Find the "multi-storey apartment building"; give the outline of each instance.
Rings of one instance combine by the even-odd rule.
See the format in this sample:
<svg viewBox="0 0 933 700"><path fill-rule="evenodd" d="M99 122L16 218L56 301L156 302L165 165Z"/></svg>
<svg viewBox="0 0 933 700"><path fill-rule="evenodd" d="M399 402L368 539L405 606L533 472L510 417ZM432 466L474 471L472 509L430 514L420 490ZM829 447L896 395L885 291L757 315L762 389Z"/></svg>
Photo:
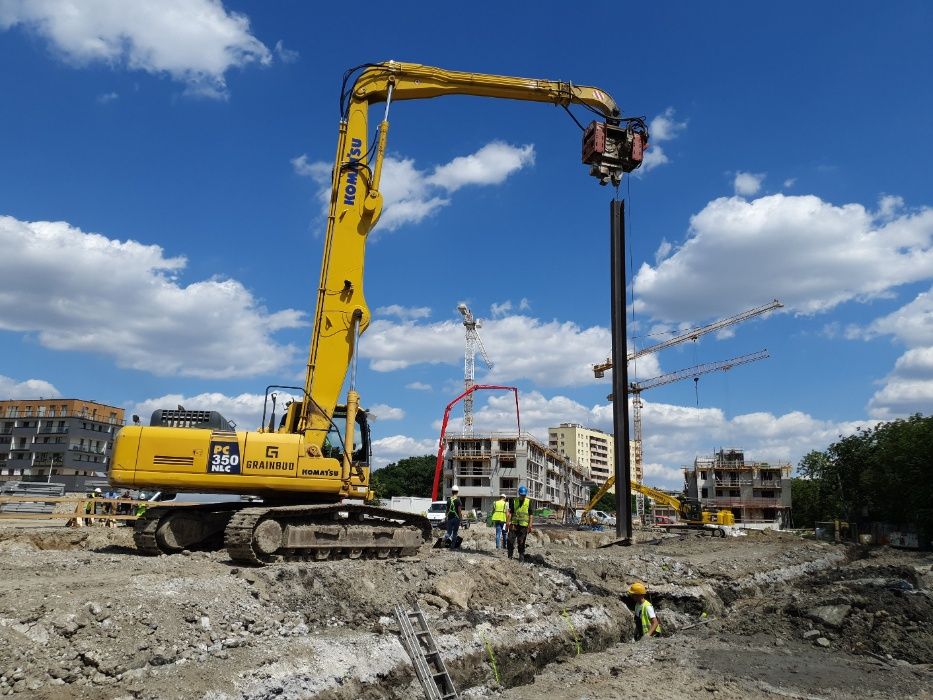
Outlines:
<svg viewBox="0 0 933 700"><path fill-rule="evenodd" d="M583 507L588 501L585 470L555 451L546 447L529 434L501 433L482 435L445 437L445 454L443 478L444 493L448 496L453 483L458 484L465 508L490 512L493 502L501 494L514 498L520 485L526 485L535 508L549 507L561 515Z"/></svg>
<svg viewBox="0 0 933 700"><path fill-rule="evenodd" d="M738 524L785 527L789 526L791 506L791 476L792 468L790 464L746 461L743 449L722 449L711 457L696 458L693 467L684 468L687 497L698 498L703 506L712 510L731 509Z"/></svg>
<svg viewBox="0 0 933 700"><path fill-rule="evenodd" d="M549 448L563 455L586 470L591 481L597 485L602 485L615 471L614 448L615 439L613 435L574 423L562 423L557 427L549 428ZM630 441L631 478L636 481L642 481L641 470L635 459L635 443Z"/></svg>
<svg viewBox="0 0 933 700"><path fill-rule="evenodd" d="M95 402L76 399L40 399L36 400L0 400L0 481L53 481L66 484L66 490L83 490L85 479L105 477L115 433L124 423L124 409Z"/></svg>

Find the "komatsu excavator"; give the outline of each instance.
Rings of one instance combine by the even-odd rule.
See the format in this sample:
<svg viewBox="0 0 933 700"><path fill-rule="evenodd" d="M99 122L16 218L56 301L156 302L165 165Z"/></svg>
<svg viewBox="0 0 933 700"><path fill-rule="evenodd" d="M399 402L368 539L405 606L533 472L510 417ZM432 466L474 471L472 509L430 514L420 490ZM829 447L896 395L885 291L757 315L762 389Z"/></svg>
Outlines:
<svg viewBox="0 0 933 700"><path fill-rule="evenodd" d="M340 121L316 307L305 379L303 387L269 386L260 430L238 431L216 411L157 410L148 426L130 425L121 429L115 440L108 481L115 487L168 492L210 492L255 497L255 501L152 507L136 522L135 543L144 554L170 553L193 548L226 548L234 561L256 564L295 559L325 559L332 556L385 558L410 554L431 536L427 518L366 505L370 476L369 427L355 386L359 339L371 322L363 290L364 255L368 238L384 207L380 188L392 102L450 95L467 95L548 103L563 107L580 106L602 117L584 129L583 161L601 184L615 184L640 165L649 138L643 118L623 118L614 100L602 90L566 82L469 73L392 61L359 66L345 73L340 98ZM288 404L277 425L274 389L291 391L296 399ZM384 104L384 116L370 142L368 115L370 105ZM345 402L337 404L349 372L349 384Z"/></svg>

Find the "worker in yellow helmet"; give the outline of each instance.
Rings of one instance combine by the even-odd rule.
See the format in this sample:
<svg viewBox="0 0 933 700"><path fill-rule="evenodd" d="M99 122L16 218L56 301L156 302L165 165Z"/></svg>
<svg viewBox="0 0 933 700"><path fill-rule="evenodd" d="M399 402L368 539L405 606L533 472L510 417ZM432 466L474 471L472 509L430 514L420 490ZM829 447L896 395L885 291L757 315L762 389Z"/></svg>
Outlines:
<svg viewBox="0 0 933 700"><path fill-rule="evenodd" d="M635 618L635 639L639 640L643 637L651 637L659 633L661 629L653 605L646 599L647 589L643 582L635 582L629 587L628 594L635 602L634 614Z"/></svg>
<svg viewBox="0 0 933 700"><path fill-rule="evenodd" d="M493 511L491 516L491 520L495 527L495 541L496 549L500 549L506 545L505 541L507 536L505 529L507 518L507 512L508 506L505 494L501 494L499 498L493 505Z"/></svg>

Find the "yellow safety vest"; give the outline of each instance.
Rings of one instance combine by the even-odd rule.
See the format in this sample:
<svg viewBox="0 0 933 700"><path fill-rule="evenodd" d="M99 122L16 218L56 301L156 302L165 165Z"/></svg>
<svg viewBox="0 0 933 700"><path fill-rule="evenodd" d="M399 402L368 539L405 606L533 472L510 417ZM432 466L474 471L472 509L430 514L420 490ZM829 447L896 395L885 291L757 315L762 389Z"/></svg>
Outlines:
<svg viewBox="0 0 933 700"><path fill-rule="evenodd" d="M636 610L640 616L642 628L642 634L646 635L651 627L651 619L648 614L648 600L643 600ZM661 627L659 623L654 633L658 635L661 631Z"/></svg>
<svg viewBox="0 0 933 700"><path fill-rule="evenodd" d="M494 503L494 510L491 519L494 522L505 522L507 518L506 516L507 504L505 500L499 500Z"/></svg>
<svg viewBox="0 0 933 700"><path fill-rule="evenodd" d="M457 506L456 508L458 497L456 496L451 496L448 501L447 512L447 516L458 517L457 512Z"/></svg>
<svg viewBox="0 0 933 700"><path fill-rule="evenodd" d="M530 498L525 498L524 503L520 503L518 498L513 501L512 524L520 527L529 525L530 519Z"/></svg>

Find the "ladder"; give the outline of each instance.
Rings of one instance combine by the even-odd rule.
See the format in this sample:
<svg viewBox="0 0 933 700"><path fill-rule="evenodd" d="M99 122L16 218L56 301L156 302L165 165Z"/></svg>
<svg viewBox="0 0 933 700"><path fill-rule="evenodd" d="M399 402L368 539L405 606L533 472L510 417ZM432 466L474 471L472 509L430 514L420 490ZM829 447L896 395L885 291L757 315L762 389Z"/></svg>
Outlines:
<svg viewBox="0 0 933 700"><path fill-rule="evenodd" d="M401 630L401 642L411 659L427 700L460 700L422 611L416 602L413 611L407 611L400 605L395 605L395 614Z"/></svg>

